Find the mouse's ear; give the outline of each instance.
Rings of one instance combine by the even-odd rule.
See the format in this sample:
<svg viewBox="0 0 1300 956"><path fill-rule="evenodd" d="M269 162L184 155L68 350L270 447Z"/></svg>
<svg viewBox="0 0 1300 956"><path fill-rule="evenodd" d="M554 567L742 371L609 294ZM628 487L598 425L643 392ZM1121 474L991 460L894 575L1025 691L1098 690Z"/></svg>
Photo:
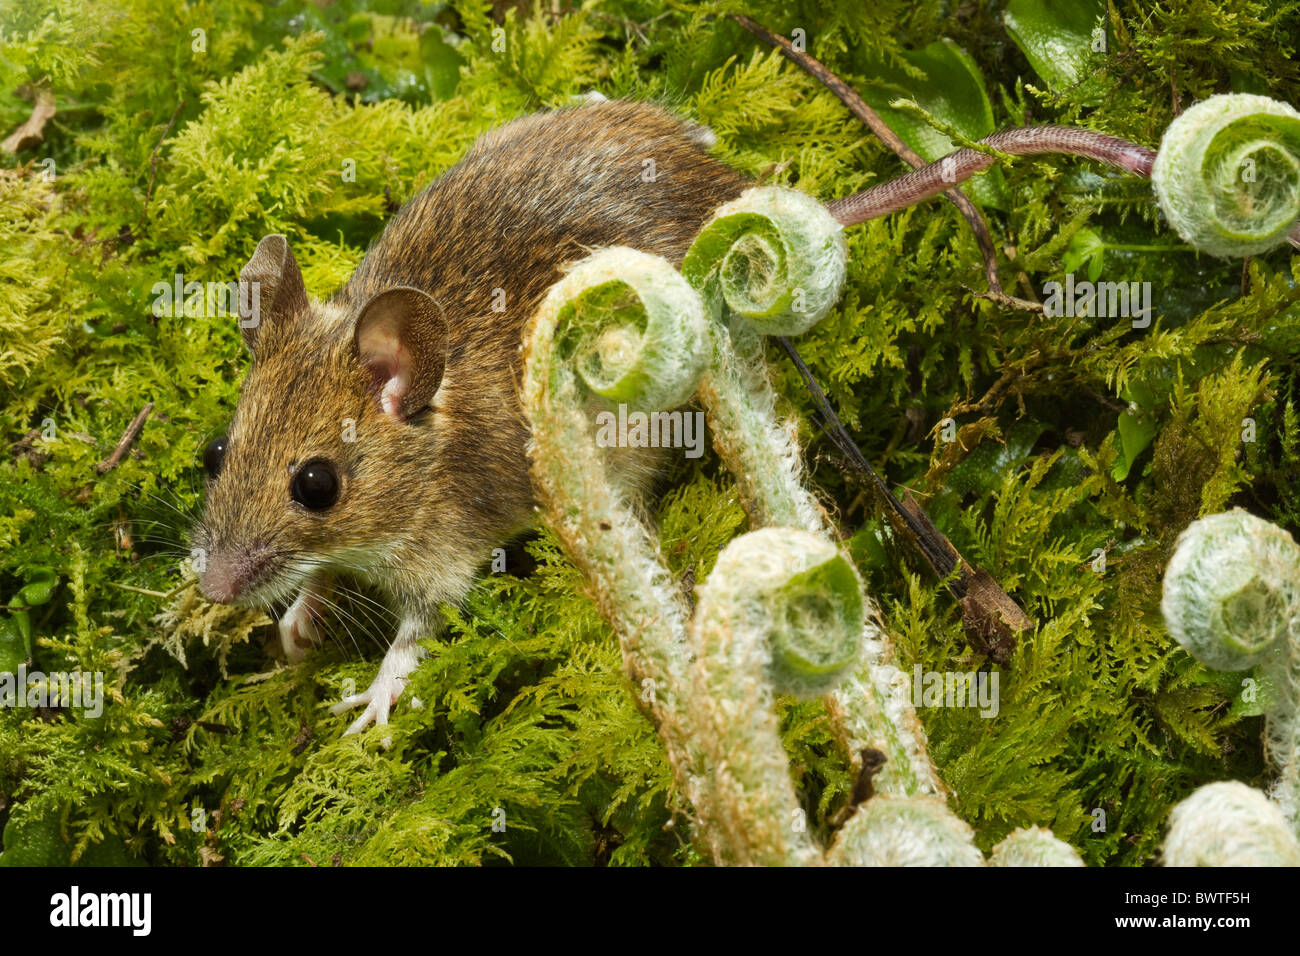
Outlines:
<svg viewBox="0 0 1300 956"><path fill-rule="evenodd" d="M295 315L308 307L308 299L300 268L288 245L286 237L277 233L265 237L260 241L253 255L240 273L239 323L245 343L250 352L254 351L258 330L266 317Z"/></svg>
<svg viewBox="0 0 1300 956"><path fill-rule="evenodd" d="M442 380L446 360L447 328L439 303L424 292L411 287L395 287L380 293L370 299L362 309L355 325L354 342L358 360L370 371L373 389L385 412L397 420L404 420L430 403Z"/></svg>

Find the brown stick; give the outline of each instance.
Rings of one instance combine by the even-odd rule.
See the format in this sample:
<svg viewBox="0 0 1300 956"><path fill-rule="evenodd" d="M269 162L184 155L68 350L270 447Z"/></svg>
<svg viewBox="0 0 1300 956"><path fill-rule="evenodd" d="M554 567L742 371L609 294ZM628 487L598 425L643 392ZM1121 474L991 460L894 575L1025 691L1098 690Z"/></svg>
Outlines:
<svg viewBox="0 0 1300 956"><path fill-rule="evenodd" d="M784 55L824 85L893 152L915 169L926 165L925 160L911 149L855 91L817 59L795 48L788 39L775 33L743 14L731 14L732 18L757 38L781 50ZM1040 305L1005 294L999 279L995 246L982 214L966 194L954 186L943 193L959 210L970 225L982 257L989 291L987 297L1008 306L1035 311L1043 311Z"/></svg>
<svg viewBox="0 0 1300 956"><path fill-rule="evenodd" d="M822 425L827 435L844 456L851 471L875 489L884 505L892 527L923 557L963 609L963 626L972 647L1000 664L1008 664L1016 646L1018 633L1035 628L1035 623L983 568L970 565L935 525L921 506L905 490L901 501L888 487L867 461L837 416L812 373L788 338L779 336L775 339L789 356L805 383L822 418Z"/></svg>
<svg viewBox="0 0 1300 956"><path fill-rule="evenodd" d="M40 143L43 139L44 128L57 112L56 99L48 89L36 89L33 94L33 107L30 117L0 143L0 150L16 153L20 150Z"/></svg>
<svg viewBox="0 0 1300 956"><path fill-rule="evenodd" d="M101 475L105 474L119 465L142 431L146 421L155 406L150 402L145 405L128 426L111 455L96 465L97 472Z"/></svg>
<svg viewBox="0 0 1300 956"><path fill-rule="evenodd" d="M182 99L172 115L152 151L150 163L150 178L145 199L142 208L140 222L147 215L147 211L155 185L156 173L156 164L160 147L186 104L186 100Z"/></svg>
<svg viewBox="0 0 1300 956"><path fill-rule="evenodd" d="M846 803L828 822L835 828L843 826L861 804L872 798L874 794L874 777L880 772L887 760L886 754L872 747L860 750L858 771L853 788Z"/></svg>

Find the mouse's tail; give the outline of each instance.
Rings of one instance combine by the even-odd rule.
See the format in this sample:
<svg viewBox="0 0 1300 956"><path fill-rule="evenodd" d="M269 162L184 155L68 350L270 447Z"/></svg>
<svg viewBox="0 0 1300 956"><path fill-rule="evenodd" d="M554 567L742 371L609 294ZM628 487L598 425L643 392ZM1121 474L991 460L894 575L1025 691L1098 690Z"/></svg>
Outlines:
<svg viewBox="0 0 1300 956"><path fill-rule="evenodd" d="M1078 156L1102 163L1143 178L1151 178L1156 151L1117 137L1076 127L1044 125L1006 129L979 141L979 145L989 147L987 152L972 148L963 148L899 177L859 193L829 202L826 207L843 226L848 227L897 212L945 192L992 166L999 154L1018 156L1053 154ZM1286 237L1293 247L1300 248L1300 223L1296 223Z"/></svg>
<svg viewBox="0 0 1300 956"><path fill-rule="evenodd" d="M891 214L943 193L993 165L997 153L1015 155L1065 154L1088 158L1149 179L1156 154L1153 150L1113 136L1075 127L1044 125L1007 129L981 140L980 145L989 147L989 153L968 147L961 149L899 177L857 194L829 202L828 210L846 227Z"/></svg>

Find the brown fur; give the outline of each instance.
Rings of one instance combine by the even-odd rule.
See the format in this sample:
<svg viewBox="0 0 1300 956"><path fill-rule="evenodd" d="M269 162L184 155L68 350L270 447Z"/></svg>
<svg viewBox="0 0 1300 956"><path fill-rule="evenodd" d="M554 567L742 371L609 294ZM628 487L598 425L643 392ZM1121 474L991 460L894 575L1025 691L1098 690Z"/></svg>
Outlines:
<svg viewBox="0 0 1300 956"><path fill-rule="evenodd" d="M431 619L437 601L460 600L492 549L531 522L532 500L518 392L522 326L565 266L597 246L626 245L664 256L677 265L711 211L746 188L745 179L707 156L680 121L652 105L612 102L525 117L484 135L461 162L397 213L345 286L324 306L312 304L266 315L255 339L253 363L229 431L229 445L221 475L210 485L206 513L195 537L215 572L243 582L237 601L291 598L309 564L338 565L379 586L403 613ZM392 286L414 286L440 303L448 330L445 376L429 408L400 423L382 412L353 348L353 327L363 304ZM334 507L315 513L293 503L289 493L293 469L316 456L337 462L343 484ZM356 442L343 442L344 419L355 420ZM497 288L507 296L505 312L492 311ZM654 182L645 181L646 160L654 161Z"/></svg>

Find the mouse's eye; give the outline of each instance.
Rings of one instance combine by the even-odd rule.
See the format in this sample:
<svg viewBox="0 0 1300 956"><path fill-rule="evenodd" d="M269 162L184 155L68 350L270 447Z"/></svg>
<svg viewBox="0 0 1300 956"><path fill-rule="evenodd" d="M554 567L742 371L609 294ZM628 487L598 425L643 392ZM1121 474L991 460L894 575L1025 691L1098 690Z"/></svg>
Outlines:
<svg viewBox="0 0 1300 956"><path fill-rule="evenodd" d="M215 479L220 472L227 448L227 436L222 436L212 440L205 449L203 459L205 468L210 479Z"/></svg>
<svg viewBox="0 0 1300 956"><path fill-rule="evenodd" d="M334 466L331 462L321 459L310 461L299 469L294 477L291 488L291 495L294 501L312 510L323 510L333 505L337 499L339 491L339 480Z"/></svg>

